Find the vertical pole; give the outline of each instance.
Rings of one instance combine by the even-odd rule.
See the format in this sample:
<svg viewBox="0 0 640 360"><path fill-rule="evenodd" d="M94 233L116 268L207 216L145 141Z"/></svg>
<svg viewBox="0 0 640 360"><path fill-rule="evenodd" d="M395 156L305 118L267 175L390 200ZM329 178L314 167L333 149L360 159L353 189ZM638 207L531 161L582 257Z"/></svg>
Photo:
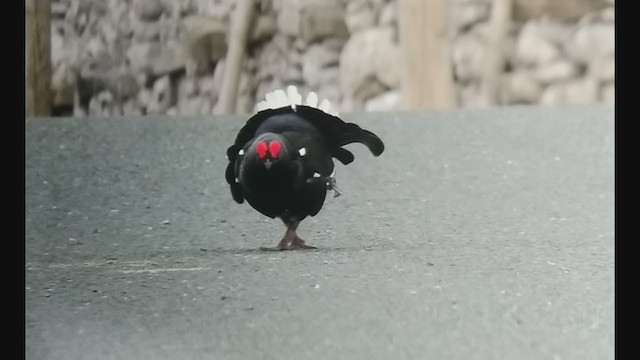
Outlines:
<svg viewBox="0 0 640 360"><path fill-rule="evenodd" d="M51 88L51 15L50 0L26 0L26 74L26 114L28 117L39 116L50 116L52 103Z"/></svg>
<svg viewBox="0 0 640 360"><path fill-rule="evenodd" d="M233 113L236 108L237 94L240 75L241 70L246 50L250 22L253 14L254 4L254 0L242 0L238 2L234 13L229 35L229 44L225 62L225 74L223 80L219 101L216 107L218 114L226 114Z"/></svg>
<svg viewBox="0 0 640 360"><path fill-rule="evenodd" d="M505 62L505 43L511 22L512 8L512 0L493 0L491 14L490 23L488 51L485 52L484 67L481 77L481 91L482 97L481 104L483 107L494 106L499 103L499 94L501 77Z"/></svg>
<svg viewBox="0 0 640 360"><path fill-rule="evenodd" d="M404 107L410 109L428 108L439 109L450 108L454 106L454 92L448 28L449 13L447 0L399 0L399 18L400 42L403 55L402 72L402 95Z"/></svg>

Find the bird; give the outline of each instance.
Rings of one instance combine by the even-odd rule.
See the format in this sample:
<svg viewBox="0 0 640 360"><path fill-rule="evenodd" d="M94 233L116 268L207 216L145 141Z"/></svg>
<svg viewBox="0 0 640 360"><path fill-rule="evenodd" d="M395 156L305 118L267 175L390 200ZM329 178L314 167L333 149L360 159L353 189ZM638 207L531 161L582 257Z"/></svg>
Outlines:
<svg viewBox="0 0 640 360"><path fill-rule="evenodd" d="M308 243L297 234L298 225L306 218L316 216L323 207L328 192L333 191L335 198L343 194L337 185L334 158L346 166L355 160L354 154L342 146L354 143L360 143L367 147L374 157L380 156L385 150L385 145L378 135L355 124L342 121L337 111L332 111L330 100L324 99L318 103L318 95L310 90L304 100L295 86L291 85L265 94L265 99L256 104L254 113L238 131L234 143L228 147L226 153L228 161L225 175L233 200L240 205L246 202L258 212L272 219L280 219L286 227L285 234L275 247L260 246L260 250L275 251L319 248Z"/></svg>

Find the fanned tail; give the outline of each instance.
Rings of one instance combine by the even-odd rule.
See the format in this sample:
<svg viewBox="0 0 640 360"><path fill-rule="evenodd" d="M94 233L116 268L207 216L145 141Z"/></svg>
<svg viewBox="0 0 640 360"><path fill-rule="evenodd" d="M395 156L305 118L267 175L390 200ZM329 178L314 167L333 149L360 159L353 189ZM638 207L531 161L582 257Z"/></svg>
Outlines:
<svg viewBox="0 0 640 360"><path fill-rule="evenodd" d="M370 151L376 157L382 154L385 148L384 144L379 137L370 131L363 129L359 126L353 123L347 123L345 129L346 131L341 135L337 145L342 146L356 142L365 145Z"/></svg>

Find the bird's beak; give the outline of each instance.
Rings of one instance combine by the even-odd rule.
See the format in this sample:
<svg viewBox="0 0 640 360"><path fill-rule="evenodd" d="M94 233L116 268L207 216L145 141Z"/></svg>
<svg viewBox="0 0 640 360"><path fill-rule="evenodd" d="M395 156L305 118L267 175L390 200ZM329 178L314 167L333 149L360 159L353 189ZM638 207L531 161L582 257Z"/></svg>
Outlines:
<svg viewBox="0 0 640 360"><path fill-rule="evenodd" d="M272 164L272 161L269 159L267 159L264 163L267 170L269 170Z"/></svg>

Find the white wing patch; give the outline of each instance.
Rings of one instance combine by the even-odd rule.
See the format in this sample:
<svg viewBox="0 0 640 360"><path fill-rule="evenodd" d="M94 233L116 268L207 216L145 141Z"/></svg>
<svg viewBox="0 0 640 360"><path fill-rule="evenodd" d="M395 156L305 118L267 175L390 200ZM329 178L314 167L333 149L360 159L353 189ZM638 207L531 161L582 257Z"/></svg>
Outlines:
<svg viewBox="0 0 640 360"><path fill-rule="evenodd" d="M256 104L255 109L258 112L269 109L277 109L289 106L295 111L297 105L303 105L316 108L332 116L339 116L339 114L336 110L332 110L330 101L328 99L324 99L319 103L318 95L314 92L309 92L306 97L305 102L295 86L289 85L286 90L280 89L270 92L265 95L265 99Z"/></svg>
<svg viewBox="0 0 640 360"><path fill-rule="evenodd" d="M300 148L298 152L299 152L299 154L301 157L306 155L306 148L302 147L303 148Z"/></svg>

